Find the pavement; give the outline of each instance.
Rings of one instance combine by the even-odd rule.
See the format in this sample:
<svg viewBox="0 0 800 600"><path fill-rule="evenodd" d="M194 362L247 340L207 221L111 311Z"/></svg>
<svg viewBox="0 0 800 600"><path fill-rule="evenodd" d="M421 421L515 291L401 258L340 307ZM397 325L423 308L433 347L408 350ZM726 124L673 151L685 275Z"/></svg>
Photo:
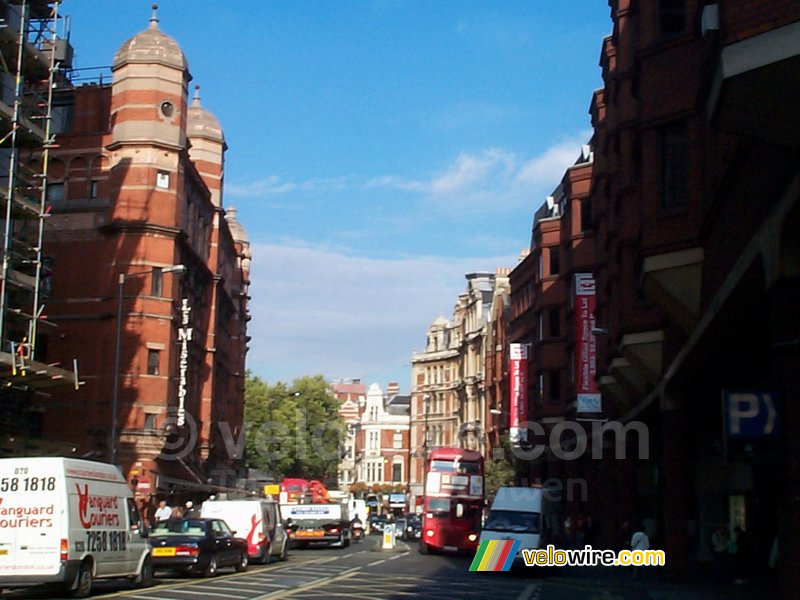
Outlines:
<svg viewBox="0 0 800 600"><path fill-rule="evenodd" d="M777 587L774 582L763 577L746 583L716 582L704 572L694 574L685 582L677 582L665 581L658 567L641 568L639 578L634 580L630 569L622 567L564 567L556 574L546 578L545 586L556 588L574 588L575 596L579 593L590 598L614 600L632 599L643 600L742 600L770 598L775 599L779 598Z"/></svg>

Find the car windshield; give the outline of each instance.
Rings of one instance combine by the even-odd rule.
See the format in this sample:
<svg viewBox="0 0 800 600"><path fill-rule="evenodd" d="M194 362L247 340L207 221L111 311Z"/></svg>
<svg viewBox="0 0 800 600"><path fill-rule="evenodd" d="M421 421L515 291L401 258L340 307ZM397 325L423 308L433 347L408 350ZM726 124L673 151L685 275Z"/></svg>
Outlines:
<svg viewBox="0 0 800 600"><path fill-rule="evenodd" d="M420 526L421 524L421 519L419 516L415 515L413 516L409 516L407 520L409 526Z"/></svg>
<svg viewBox="0 0 800 600"><path fill-rule="evenodd" d="M206 525L205 521L194 519L171 519L173 520L164 521L157 524L150 534L153 536L184 536L205 537Z"/></svg>
<svg viewBox="0 0 800 600"><path fill-rule="evenodd" d="M535 534L540 532L540 513L500 510L492 510L483 529L485 530Z"/></svg>

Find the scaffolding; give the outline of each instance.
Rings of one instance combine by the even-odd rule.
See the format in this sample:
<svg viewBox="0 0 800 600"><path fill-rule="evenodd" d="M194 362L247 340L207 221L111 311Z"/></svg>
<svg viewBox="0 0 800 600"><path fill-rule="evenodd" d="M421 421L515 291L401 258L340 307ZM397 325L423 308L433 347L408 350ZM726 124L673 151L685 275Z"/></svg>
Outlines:
<svg viewBox="0 0 800 600"><path fill-rule="evenodd" d="M43 361L39 345L43 339L41 328L54 326L45 319L44 310L51 275L42 248L48 212L48 188L47 183L50 149L54 147L53 116L53 90L67 83L72 54L64 20L59 14L60 0L0 0L0 208L3 212L2 251L0 273L0 402L11 406L16 398L29 396L49 387L71 385L78 387L77 363L63 367Z"/></svg>

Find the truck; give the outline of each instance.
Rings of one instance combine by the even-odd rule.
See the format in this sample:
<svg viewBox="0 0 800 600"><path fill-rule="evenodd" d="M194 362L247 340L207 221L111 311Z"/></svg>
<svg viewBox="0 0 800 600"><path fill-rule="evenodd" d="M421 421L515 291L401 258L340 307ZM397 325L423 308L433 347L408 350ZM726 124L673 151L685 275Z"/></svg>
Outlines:
<svg viewBox="0 0 800 600"><path fill-rule="evenodd" d="M347 502L342 503L292 504L281 505L281 512L294 547L304 548L313 543L324 543L341 548L349 547L351 540L352 534Z"/></svg>
<svg viewBox="0 0 800 600"><path fill-rule="evenodd" d="M63 457L0 458L0 590L49 584L60 587L73 597L89 597L95 579L125 577L142 587L152 585L153 573L151 551L145 530L128 483L119 468L111 464Z"/></svg>

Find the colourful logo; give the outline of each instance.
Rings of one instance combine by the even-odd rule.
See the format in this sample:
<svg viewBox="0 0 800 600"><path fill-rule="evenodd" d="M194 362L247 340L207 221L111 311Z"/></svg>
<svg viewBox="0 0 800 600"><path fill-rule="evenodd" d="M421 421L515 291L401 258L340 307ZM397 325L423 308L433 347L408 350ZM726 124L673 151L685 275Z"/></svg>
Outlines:
<svg viewBox="0 0 800 600"><path fill-rule="evenodd" d="M489 540L481 542L474 559L470 567L470 571L509 571L520 545L520 540Z"/></svg>

